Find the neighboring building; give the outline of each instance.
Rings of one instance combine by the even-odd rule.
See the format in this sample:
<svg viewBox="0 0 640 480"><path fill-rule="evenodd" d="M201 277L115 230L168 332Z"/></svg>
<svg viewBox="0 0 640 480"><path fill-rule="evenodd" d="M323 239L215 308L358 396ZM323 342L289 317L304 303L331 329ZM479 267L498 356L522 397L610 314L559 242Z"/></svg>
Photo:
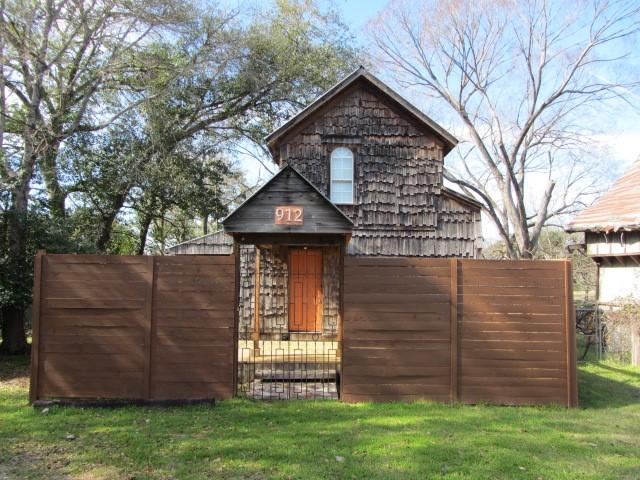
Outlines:
<svg viewBox="0 0 640 480"><path fill-rule="evenodd" d="M258 326L261 333L280 332L283 327L296 332L321 332L335 336L338 323L340 295L340 276L343 255L380 256L478 257L481 246L480 204L468 197L443 186L444 157L455 147L457 139L361 67L335 86L266 138L267 145L280 171L258 191L223 221L224 230L169 248L169 254L231 254L234 240L240 244L240 326ZM259 317L254 311L258 289ZM260 251L260 262L255 261L255 251Z"/></svg>
<svg viewBox="0 0 640 480"><path fill-rule="evenodd" d="M594 259L598 266L598 300L602 302L610 302L619 297L632 296L640 299L640 160L637 160L628 171L615 183L613 187L589 207L582 211L567 227L568 232L585 232L584 242L586 254Z"/></svg>
<svg viewBox="0 0 640 480"><path fill-rule="evenodd" d="M597 299L600 304L611 304L624 297L630 297L640 300L640 158L631 167L613 186L592 205L581 212L567 227L568 232L584 232L584 246L586 254L594 260L598 267L598 278ZM632 332L632 355L634 363L640 364L640 338L638 332Z"/></svg>

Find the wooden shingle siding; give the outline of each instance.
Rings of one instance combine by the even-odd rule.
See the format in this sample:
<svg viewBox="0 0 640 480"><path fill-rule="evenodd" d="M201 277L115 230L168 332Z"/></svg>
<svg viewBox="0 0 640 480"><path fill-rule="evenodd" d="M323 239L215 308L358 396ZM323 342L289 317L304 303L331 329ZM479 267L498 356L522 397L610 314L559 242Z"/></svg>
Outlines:
<svg viewBox="0 0 640 480"><path fill-rule="evenodd" d="M437 135L418 123L369 85L362 81L354 84L320 110L307 122L284 137L279 145L281 161L295 167L325 195L330 196L330 156L333 149L343 146L351 149L354 154L354 205L339 205L340 209L354 222L353 238L349 246L349 255L447 256L476 257L479 239L480 210L457 202L443 194L443 146Z"/></svg>
<svg viewBox="0 0 640 480"><path fill-rule="evenodd" d="M287 262L288 250L285 246L280 248L262 248L260 260L260 329L262 333L270 334L281 333L287 330L288 322L288 269ZM323 302L323 314L322 329L324 333L336 333L339 313L339 259L337 247L322 247L323 253L323 273L322 280ZM250 331L254 328L255 282L255 259L256 251L255 247L243 244L240 248L240 280L239 320L241 331Z"/></svg>

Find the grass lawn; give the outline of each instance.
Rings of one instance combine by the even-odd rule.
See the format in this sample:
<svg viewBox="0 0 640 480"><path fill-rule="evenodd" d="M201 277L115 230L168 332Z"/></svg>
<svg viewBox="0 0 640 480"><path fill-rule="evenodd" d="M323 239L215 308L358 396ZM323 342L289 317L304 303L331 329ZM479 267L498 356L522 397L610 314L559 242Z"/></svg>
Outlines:
<svg viewBox="0 0 640 480"><path fill-rule="evenodd" d="M619 479L640 479L640 370L613 364L590 364L580 367L580 408L572 410L561 408L522 408L479 406L450 406L421 402L410 404L366 404L350 405L329 401L260 402L237 400L220 403L214 407L200 406L160 409L135 407L110 410L54 407L44 414L27 406L26 360L0 359L0 480L17 478L126 479L272 478L327 479L382 478Z"/></svg>

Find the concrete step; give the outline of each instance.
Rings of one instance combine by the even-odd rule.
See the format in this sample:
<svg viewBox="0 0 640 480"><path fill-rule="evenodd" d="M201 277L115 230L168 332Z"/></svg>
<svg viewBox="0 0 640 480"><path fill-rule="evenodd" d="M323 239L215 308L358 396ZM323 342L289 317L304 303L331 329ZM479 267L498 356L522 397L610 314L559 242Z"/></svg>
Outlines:
<svg viewBox="0 0 640 480"><path fill-rule="evenodd" d="M269 382L280 381L336 381L336 368L332 369L276 369L257 369L255 372L255 379Z"/></svg>

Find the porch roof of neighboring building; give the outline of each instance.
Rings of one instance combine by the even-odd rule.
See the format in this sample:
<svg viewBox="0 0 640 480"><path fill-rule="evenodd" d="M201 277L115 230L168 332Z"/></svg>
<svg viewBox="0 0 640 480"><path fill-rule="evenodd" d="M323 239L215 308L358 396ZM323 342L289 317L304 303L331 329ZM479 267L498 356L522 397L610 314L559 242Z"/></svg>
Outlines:
<svg viewBox="0 0 640 480"><path fill-rule="evenodd" d="M577 215L569 224L565 230L572 232L579 231L594 231L599 232L640 230L640 159L638 159L624 175L616 181L612 188L604 194L590 206Z"/></svg>

